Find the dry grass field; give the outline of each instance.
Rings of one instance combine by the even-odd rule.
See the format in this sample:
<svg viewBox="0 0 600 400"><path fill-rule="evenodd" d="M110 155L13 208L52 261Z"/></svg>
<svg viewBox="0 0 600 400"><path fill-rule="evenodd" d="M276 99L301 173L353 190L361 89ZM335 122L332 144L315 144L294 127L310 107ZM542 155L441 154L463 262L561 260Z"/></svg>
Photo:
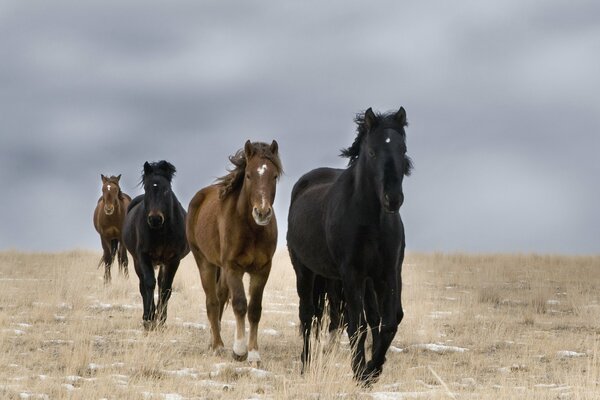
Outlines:
<svg viewBox="0 0 600 400"><path fill-rule="evenodd" d="M259 369L233 361L229 355L216 356L207 350L209 337L203 294L195 265L191 257L185 258L176 276L165 329L147 334L141 328L142 307L135 272L128 281L113 271L113 284L104 288L101 270L96 268L100 253L81 251L56 254L27 254L9 251L0 254L0 399L339 399L600 399L600 257L572 257L525 255L481 255L409 254L405 263L403 300L406 316L389 352L381 380L368 390L355 385L351 378L347 339L325 353L316 345L313 368L304 376L299 375L300 338L298 334L297 300L294 273L285 251L278 251L265 295L259 340L263 362ZM234 318L230 308L226 310L222 327L226 346L232 347Z"/></svg>

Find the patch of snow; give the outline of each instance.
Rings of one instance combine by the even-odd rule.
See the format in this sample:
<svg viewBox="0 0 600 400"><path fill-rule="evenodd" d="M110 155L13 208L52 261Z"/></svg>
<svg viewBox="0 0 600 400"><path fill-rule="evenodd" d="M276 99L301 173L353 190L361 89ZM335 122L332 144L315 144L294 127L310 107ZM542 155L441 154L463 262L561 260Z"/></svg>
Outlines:
<svg viewBox="0 0 600 400"><path fill-rule="evenodd" d="M108 303L102 303L98 301L97 302L89 306L90 309L97 310L105 311L106 310L111 310L113 307L113 305Z"/></svg>
<svg viewBox="0 0 600 400"><path fill-rule="evenodd" d="M205 330L207 329L207 325L202 323L184 322L181 325L185 328L191 328L196 329Z"/></svg>
<svg viewBox="0 0 600 400"><path fill-rule="evenodd" d="M470 349L454 346L450 346L431 343L429 344L418 344L409 346L410 348L426 350L438 353L456 352L460 353L468 351Z"/></svg>
<svg viewBox="0 0 600 400"><path fill-rule="evenodd" d="M197 382L197 385L207 388L215 388L223 390L229 390L233 388L233 384L226 384L214 381L215 380L201 380Z"/></svg>
<svg viewBox="0 0 600 400"><path fill-rule="evenodd" d="M429 313L429 317L433 319L437 319L445 317L447 317L453 314L451 311L433 311Z"/></svg>
<svg viewBox="0 0 600 400"><path fill-rule="evenodd" d="M68 391L72 391L76 389L72 384L70 384L64 383L66 384L62 384L61 387L63 387Z"/></svg>
<svg viewBox="0 0 600 400"><path fill-rule="evenodd" d="M400 353L405 352L405 349L399 348L395 346L391 345L388 350L394 353Z"/></svg>
<svg viewBox="0 0 600 400"><path fill-rule="evenodd" d="M62 315L55 314L54 316L54 320L57 322L62 322L66 320L66 317Z"/></svg>
<svg viewBox="0 0 600 400"><path fill-rule="evenodd" d="M584 353L581 353L573 351L569 351L563 350L565 351L558 351L555 355L559 358L571 358L584 357L588 354Z"/></svg>
<svg viewBox="0 0 600 400"><path fill-rule="evenodd" d="M546 304L551 305L556 305L560 304L560 301L555 299L550 299L546 301Z"/></svg>
<svg viewBox="0 0 600 400"><path fill-rule="evenodd" d="M163 370L163 372L167 374L172 375L179 377L190 377L196 379L198 378L198 373L196 369L190 368L182 368L184 369L176 370Z"/></svg>
<svg viewBox="0 0 600 400"><path fill-rule="evenodd" d="M99 364L93 363L89 363L88 365L88 369L91 371L96 371L104 368L104 366Z"/></svg>
<svg viewBox="0 0 600 400"><path fill-rule="evenodd" d="M21 328L27 328L32 327L32 325L27 323L17 323L15 324L14 325Z"/></svg>
<svg viewBox="0 0 600 400"><path fill-rule="evenodd" d="M280 334L277 330L268 328L270 329L263 329L262 332L263 334L271 336L278 336Z"/></svg>

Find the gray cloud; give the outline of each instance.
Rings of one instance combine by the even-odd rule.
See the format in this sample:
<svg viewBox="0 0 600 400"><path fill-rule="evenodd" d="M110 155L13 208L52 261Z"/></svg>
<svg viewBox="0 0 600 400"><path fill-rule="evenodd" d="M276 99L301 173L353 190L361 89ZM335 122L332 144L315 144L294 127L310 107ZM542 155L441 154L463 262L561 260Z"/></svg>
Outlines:
<svg viewBox="0 0 600 400"><path fill-rule="evenodd" d="M43 250L98 247L90 217L100 192L99 173L122 173L125 190L137 195L140 169L145 160L168 159L179 168L174 187L184 206L197 190L225 172L228 157L248 139L279 142L286 173L279 186L276 204L282 245L291 186L301 174L319 165L344 166L338 150L352 142L354 134L353 114L370 106L384 111L405 106L409 117L408 144L417 169L406 182L406 203L402 214L407 226L409 250L525 251L597 253L600 221L598 188L600 135L599 19L598 6L592 1L533 4L511 1L491 5L441 2L404 5L393 1L376 8L369 2L268 2L233 6L215 2L181 2L176 5L151 5L137 1L27 3L6 1L0 10L0 117L0 179L12 185L2 198L0 248Z"/></svg>

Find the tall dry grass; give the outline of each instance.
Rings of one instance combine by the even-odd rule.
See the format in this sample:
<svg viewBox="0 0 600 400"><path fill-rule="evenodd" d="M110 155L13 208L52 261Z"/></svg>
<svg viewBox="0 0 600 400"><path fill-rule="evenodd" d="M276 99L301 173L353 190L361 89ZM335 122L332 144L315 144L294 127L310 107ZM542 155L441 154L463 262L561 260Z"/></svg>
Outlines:
<svg viewBox="0 0 600 400"><path fill-rule="evenodd" d="M259 341L263 363L260 370L232 361L229 355L217 356L208 351L209 336L203 295L197 270L191 258L185 258L175 279L166 329L146 334L141 327L141 299L135 274L127 281L113 270L113 285L103 286L102 271L96 268L100 253L79 251L56 254L30 254L8 251L0 253L0 398L5 399L239 399L359 399L451 398L498 399L600 399L600 257L570 257L533 255L409 254L405 264L403 301L406 315L390 350L381 380L369 390L357 386L352 382L347 338L324 352L324 339L313 346L313 365L301 377L299 359L302 344L298 333L297 300L294 274L285 251L276 253L272 275L266 287ZM223 320L223 337L230 350L232 344L234 317L228 308Z"/></svg>

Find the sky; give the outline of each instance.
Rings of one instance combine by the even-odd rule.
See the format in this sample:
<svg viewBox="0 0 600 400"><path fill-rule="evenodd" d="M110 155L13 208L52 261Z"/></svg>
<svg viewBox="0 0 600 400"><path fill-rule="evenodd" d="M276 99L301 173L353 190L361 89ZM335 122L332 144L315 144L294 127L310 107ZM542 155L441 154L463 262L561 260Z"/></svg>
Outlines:
<svg viewBox="0 0 600 400"><path fill-rule="evenodd" d="M318 166L345 167L347 161L339 157L340 148L349 146L355 137L354 115L370 107L381 112L406 108L408 153L416 164L413 174L404 181L405 202L401 210L409 251L526 252L573 254L600 254L600 3L596 1L431 1L419 2L327 1L187 1L154 3L143 1L1 1L0 8L0 250L47 251L101 248L91 217L101 190L100 174L121 176L122 189L133 196L142 193L138 184L144 161L168 160L178 168L173 188L185 209L195 192L226 172L229 157L247 141L278 141L285 173L278 186L275 208L279 226L279 246L285 246L286 219L292 185L301 175Z"/></svg>

